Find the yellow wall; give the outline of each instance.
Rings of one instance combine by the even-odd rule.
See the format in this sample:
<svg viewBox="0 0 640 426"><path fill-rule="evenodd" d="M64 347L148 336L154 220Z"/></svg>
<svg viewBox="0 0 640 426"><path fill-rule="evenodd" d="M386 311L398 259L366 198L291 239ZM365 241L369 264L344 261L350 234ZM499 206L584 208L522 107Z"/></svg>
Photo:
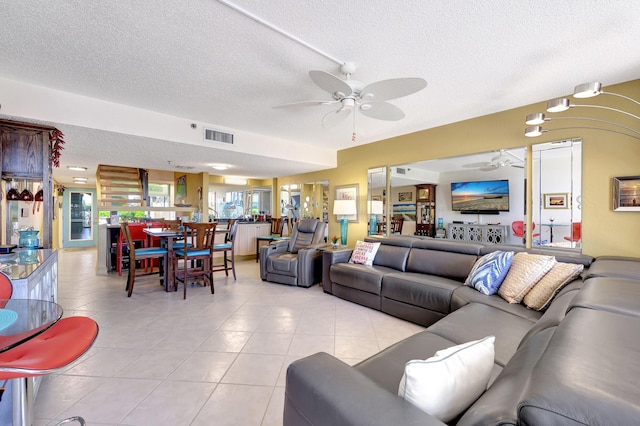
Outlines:
<svg viewBox="0 0 640 426"><path fill-rule="evenodd" d="M349 244L354 244L356 240L364 238L367 227L366 208L367 172L369 168L394 165L430 159L435 159L547 142L574 137L581 137L583 142L582 185L582 218L583 252L594 256L605 255L640 256L640 244L636 243L640 235L640 212L613 212L612 207L612 180L614 176L640 176L640 141L610 132L581 129L548 132L537 138L525 138L524 133L524 119L527 114L535 112L544 112L548 98L539 103L418 132L339 151L337 168L318 172L279 178L276 185L281 185L319 180L330 180L330 213L332 208L336 185L358 184L360 189L359 212L359 223L349 223ZM548 115L552 117L571 116L582 116L614 121L638 129L638 121L620 114L591 108L574 108L563 113ZM613 96L601 95L595 98L577 100L576 103L604 105L629 111L637 110L632 102ZM606 87L606 91L623 94L634 99L640 99L640 79L625 83ZM595 124L580 120L559 120L544 124L544 128L591 126ZM339 233L339 225L334 216L330 214L329 234ZM573 99L569 92L558 96Z"/></svg>

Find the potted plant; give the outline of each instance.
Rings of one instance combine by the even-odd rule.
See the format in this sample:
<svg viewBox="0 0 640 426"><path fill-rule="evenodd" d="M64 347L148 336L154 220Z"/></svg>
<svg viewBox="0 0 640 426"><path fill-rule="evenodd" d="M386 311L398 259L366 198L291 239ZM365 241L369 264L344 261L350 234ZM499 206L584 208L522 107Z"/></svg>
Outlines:
<svg viewBox="0 0 640 426"><path fill-rule="evenodd" d="M339 236L335 235L331 237L332 245L334 249L335 249L339 247L338 240L339 242Z"/></svg>

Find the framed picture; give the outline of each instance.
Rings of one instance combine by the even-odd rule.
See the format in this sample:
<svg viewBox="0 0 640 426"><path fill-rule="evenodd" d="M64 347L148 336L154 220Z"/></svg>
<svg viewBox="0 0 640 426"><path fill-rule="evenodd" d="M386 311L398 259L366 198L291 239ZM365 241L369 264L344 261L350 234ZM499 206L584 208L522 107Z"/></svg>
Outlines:
<svg viewBox="0 0 640 426"><path fill-rule="evenodd" d="M186 197L186 175L185 175L178 177L176 180L176 199L182 198Z"/></svg>
<svg viewBox="0 0 640 426"><path fill-rule="evenodd" d="M398 197L398 201L401 202L405 202L412 201L412 197L413 193L411 192L399 192Z"/></svg>
<svg viewBox="0 0 640 426"><path fill-rule="evenodd" d="M613 177L613 211L640 211L640 176L630 176L626 177Z"/></svg>
<svg viewBox="0 0 640 426"><path fill-rule="evenodd" d="M568 202L568 193L548 193L544 195L544 209L569 209Z"/></svg>
<svg viewBox="0 0 640 426"><path fill-rule="evenodd" d="M356 200L356 210L358 210L359 190L359 184L352 184L348 185L336 186L335 189L336 193L335 200ZM357 212L355 215L347 215L348 221L356 223L359 221ZM336 220L339 220L338 216Z"/></svg>

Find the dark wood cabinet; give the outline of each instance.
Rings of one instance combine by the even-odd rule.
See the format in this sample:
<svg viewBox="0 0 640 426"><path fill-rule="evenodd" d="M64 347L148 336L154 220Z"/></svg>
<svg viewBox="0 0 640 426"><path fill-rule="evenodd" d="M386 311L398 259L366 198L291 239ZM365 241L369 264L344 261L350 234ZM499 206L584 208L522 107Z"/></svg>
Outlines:
<svg viewBox="0 0 640 426"><path fill-rule="evenodd" d="M421 184L416 186L416 235L435 237L436 221L436 184Z"/></svg>
<svg viewBox="0 0 640 426"><path fill-rule="evenodd" d="M21 182L37 182L44 194L42 203L43 215L42 233L39 235L41 247L46 248L52 248L52 233L53 211L54 206L52 192L53 187L51 153L49 133L54 128L27 123L23 123L5 120L0 120L0 138L1 142L0 159L0 174L2 181L1 193L5 198L12 181ZM17 203L21 201L9 201L5 199L0 215L0 223L5 226L3 243L9 241L12 231L11 216L9 212L12 203Z"/></svg>

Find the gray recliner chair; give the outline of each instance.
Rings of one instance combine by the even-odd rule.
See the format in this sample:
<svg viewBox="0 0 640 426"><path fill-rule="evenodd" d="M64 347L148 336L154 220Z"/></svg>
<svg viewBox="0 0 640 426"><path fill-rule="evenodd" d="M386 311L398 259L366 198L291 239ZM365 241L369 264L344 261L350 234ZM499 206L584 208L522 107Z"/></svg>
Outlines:
<svg viewBox="0 0 640 426"><path fill-rule="evenodd" d="M289 241L276 241L260 249L260 272L262 280L284 284L308 287L322 280L322 252L318 248L325 246L325 235L326 223L316 219L302 219L295 224Z"/></svg>

